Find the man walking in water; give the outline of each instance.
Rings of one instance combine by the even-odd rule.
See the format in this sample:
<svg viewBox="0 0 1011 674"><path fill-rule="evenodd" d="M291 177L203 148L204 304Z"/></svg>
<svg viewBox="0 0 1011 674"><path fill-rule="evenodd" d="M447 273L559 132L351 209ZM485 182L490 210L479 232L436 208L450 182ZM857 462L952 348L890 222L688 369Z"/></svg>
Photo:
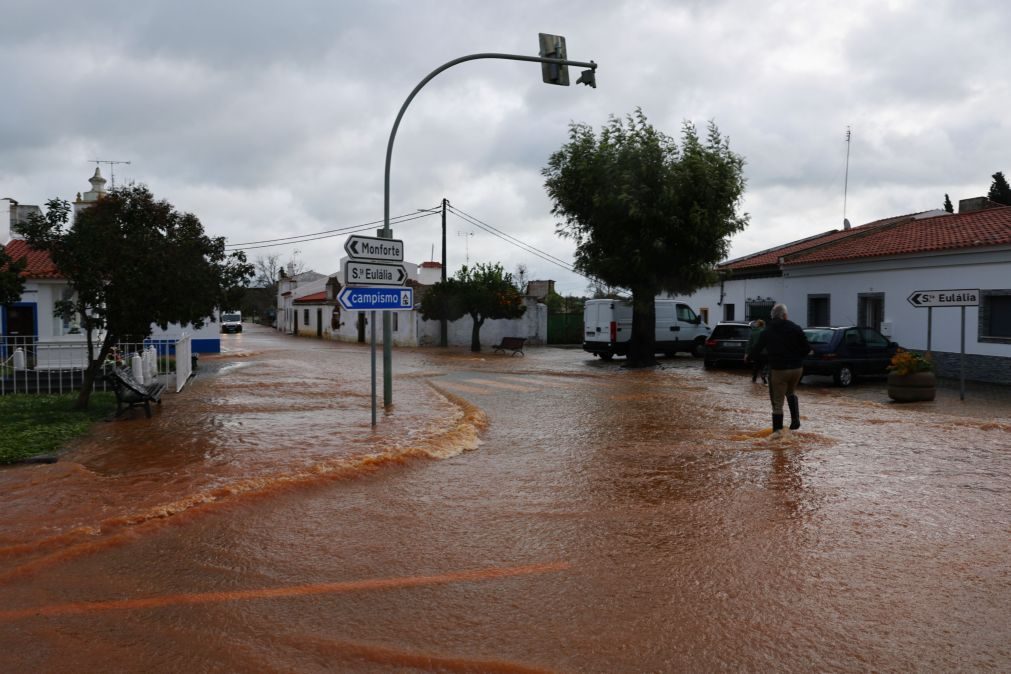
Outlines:
<svg viewBox="0 0 1011 674"><path fill-rule="evenodd" d="M803 373L803 358L811 352L811 348L803 331L798 325L788 320L787 306L779 302L772 307L770 321L746 355L747 360L758 359L764 348L770 371L769 389L772 408L773 433L783 429L783 402L785 397L790 411L791 421L789 428L793 430L800 428L799 402L795 390Z"/></svg>

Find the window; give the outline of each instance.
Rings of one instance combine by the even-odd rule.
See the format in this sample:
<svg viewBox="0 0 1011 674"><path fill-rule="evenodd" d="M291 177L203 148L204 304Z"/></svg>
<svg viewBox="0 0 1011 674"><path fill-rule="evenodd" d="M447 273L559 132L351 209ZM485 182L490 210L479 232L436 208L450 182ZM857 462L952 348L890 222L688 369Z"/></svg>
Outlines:
<svg viewBox="0 0 1011 674"><path fill-rule="evenodd" d="M305 307L303 315L303 325L308 326L310 323L310 316L309 309Z"/></svg>
<svg viewBox="0 0 1011 674"><path fill-rule="evenodd" d="M735 305L731 303L728 304L724 304L724 314L723 321L735 321Z"/></svg>
<svg viewBox="0 0 1011 674"><path fill-rule="evenodd" d="M701 322L705 324L709 324L709 309L706 307L700 307L699 312L701 316Z"/></svg>
<svg viewBox="0 0 1011 674"><path fill-rule="evenodd" d="M746 303L746 321L752 321L760 319L767 321L771 320L771 310L775 303L773 300L755 300Z"/></svg>
<svg viewBox="0 0 1011 674"><path fill-rule="evenodd" d="M1011 290L981 290L981 302L979 310L979 341L988 342L1011 343Z"/></svg>
<svg viewBox="0 0 1011 674"><path fill-rule="evenodd" d="M876 331L865 328L864 327L861 331L864 342L868 347L875 348L887 348L889 345L889 341Z"/></svg>
<svg viewBox="0 0 1011 674"><path fill-rule="evenodd" d="M807 303L807 326L830 326L830 296L826 294L813 294L808 296Z"/></svg>

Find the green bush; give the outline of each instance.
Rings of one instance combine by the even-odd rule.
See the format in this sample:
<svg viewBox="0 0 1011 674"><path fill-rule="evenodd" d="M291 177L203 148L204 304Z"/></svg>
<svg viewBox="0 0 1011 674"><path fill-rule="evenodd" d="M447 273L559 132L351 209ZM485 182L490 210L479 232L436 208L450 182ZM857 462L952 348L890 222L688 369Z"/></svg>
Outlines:
<svg viewBox="0 0 1011 674"><path fill-rule="evenodd" d="M91 397L88 409L81 411L73 409L77 396L77 392L59 395L43 395L21 394L0 396L0 419L3 419L4 431L0 436L0 464L10 463L39 454L52 452L71 439L84 434L96 420L110 415L115 409L115 397L112 393L96 392Z"/></svg>

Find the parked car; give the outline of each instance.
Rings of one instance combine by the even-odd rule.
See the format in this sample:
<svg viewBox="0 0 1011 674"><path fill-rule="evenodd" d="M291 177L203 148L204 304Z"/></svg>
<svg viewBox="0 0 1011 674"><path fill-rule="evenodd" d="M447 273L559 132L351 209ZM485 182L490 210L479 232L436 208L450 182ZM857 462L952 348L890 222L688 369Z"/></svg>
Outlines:
<svg viewBox="0 0 1011 674"><path fill-rule="evenodd" d="M625 300L586 300L584 307L584 350L604 360L611 360L615 355L627 356L631 337L633 310L632 303ZM709 333L709 328L688 304L675 300L657 299L655 303L655 351L672 357L676 352L687 352L700 357L704 350L704 342Z"/></svg>
<svg viewBox="0 0 1011 674"><path fill-rule="evenodd" d="M747 322L719 322L714 328L710 336L706 341L703 364L705 368L710 368L720 365L743 365L751 332L751 327Z"/></svg>
<svg viewBox="0 0 1011 674"><path fill-rule="evenodd" d="M857 376L886 375L888 366L899 346L874 329L852 326L845 327L815 327L804 329L805 334L814 352L804 360L804 375L831 375L838 386L850 386Z"/></svg>

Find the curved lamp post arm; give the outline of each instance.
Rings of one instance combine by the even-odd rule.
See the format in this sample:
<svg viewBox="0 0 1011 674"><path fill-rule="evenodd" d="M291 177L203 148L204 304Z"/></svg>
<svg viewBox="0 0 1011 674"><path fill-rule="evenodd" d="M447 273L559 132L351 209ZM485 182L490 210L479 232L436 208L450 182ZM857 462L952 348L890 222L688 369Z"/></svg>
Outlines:
<svg viewBox="0 0 1011 674"><path fill-rule="evenodd" d="M496 53L478 53L461 57L448 62L434 70L418 83L406 99L399 111L392 128L388 142L385 164L384 189L384 226L381 235L387 238L391 237L389 224L390 212L390 176L393 146L398 128L406 110L414 98L425 85L440 73L458 64L469 61L481 59L492 59L511 60L577 66L596 70L597 64L592 61L584 62L552 58Z"/></svg>

